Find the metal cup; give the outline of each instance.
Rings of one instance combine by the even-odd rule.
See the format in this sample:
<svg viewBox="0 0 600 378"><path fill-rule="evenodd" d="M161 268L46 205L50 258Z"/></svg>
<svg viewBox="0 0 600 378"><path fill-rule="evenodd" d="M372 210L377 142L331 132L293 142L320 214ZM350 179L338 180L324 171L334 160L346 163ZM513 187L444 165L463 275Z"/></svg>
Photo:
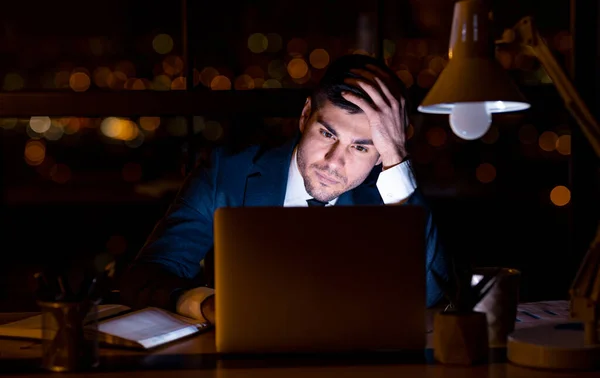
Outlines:
<svg viewBox="0 0 600 378"><path fill-rule="evenodd" d="M487 277L491 275L497 274L495 281L493 281L492 287L482 300L474 307L475 311L486 313L488 325L488 338L490 347L506 347L507 335L514 331L519 295L520 279L521 275L520 271L510 268L483 267L474 269L474 277Z"/></svg>
<svg viewBox="0 0 600 378"><path fill-rule="evenodd" d="M42 325L42 368L57 372L84 370L98 366L99 356L97 331L98 327L97 314L97 303L88 301L80 302L38 301L38 305L41 307Z"/></svg>

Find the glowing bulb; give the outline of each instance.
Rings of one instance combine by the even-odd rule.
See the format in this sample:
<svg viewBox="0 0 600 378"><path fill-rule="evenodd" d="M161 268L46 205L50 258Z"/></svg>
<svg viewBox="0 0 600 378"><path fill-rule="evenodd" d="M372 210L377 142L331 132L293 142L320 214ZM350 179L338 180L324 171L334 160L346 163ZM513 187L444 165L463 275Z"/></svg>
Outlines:
<svg viewBox="0 0 600 378"><path fill-rule="evenodd" d="M474 102L472 103L459 103L455 104L450 115L450 124L451 128L456 135L466 140L473 140L482 137L489 130L491 123L491 114L487 109L486 102Z"/></svg>

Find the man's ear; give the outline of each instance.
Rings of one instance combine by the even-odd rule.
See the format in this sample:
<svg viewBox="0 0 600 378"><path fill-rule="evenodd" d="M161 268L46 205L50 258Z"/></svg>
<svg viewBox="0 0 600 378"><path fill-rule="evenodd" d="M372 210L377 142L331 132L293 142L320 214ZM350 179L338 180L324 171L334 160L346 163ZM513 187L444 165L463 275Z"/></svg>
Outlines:
<svg viewBox="0 0 600 378"><path fill-rule="evenodd" d="M377 161L375 164L375 166L380 165L382 163L382 159L380 154Z"/></svg>
<svg viewBox="0 0 600 378"><path fill-rule="evenodd" d="M312 112L312 106L311 99L312 98L308 97L304 105L299 121L299 129L301 133L304 133L305 128L308 122Z"/></svg>

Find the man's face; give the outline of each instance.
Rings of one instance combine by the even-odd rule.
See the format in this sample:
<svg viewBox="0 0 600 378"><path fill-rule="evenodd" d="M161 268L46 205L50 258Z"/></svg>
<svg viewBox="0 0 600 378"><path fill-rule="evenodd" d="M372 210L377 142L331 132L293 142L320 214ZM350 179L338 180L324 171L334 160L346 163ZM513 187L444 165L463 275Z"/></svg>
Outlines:
<svg viewBox="0 0 600 378"><path fill-rule="evenodd" d="M320 109L311 113L311 104L309 99L304 107L300 123L300 130L302 134L297 153L298 167L303 178L307 192L316 199L327 202L356 187L364 181L374 166L380 163L379 154L373 146L368 119L364 113L351 114L327 101Z"/></svg>

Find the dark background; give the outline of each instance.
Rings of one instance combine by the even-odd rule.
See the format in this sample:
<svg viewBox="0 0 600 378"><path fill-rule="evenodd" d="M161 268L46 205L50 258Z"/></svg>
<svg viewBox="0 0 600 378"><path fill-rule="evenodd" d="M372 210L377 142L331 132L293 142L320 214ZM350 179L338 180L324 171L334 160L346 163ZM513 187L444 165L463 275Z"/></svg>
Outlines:
<svg viewBox="0 0 600 378"><path fill-rule="evenodd" d="M466 142L451 134L447 117L418 114L415 109L439 74L430 61L446 61L454 1L434 0L381 1L366 5L357 1L310 1L188 2L186 14L180 4L162 0L36 2L27 0L3 4L0 14L0 91L2 192L0 270L0 311L35 310L33 273L53 263L80 267L93 262L99 266L117 260L117 276L138 251L157 220L163 214L191 164L203 161L213 146L226 143L279 142L295 130L303 98L325 70L312 65L309 54L315 49L325 49L331 59L361 49L383 56L408 84L413 108L411 147L420 186L432 202L446 244L459 261L478 266L508 266L522 270L521 300L563 299L568 297L568 288L597 224L597 163L539 62L521 55L499 57L532 104L531 110L521 114L495 115L491 131L481 140ZM564 0L554 1L487 1L494 13L493 37L525 15L532 15L549 46L594 113L598 107L598 5ZM129 95L138 110L129 114L89 114L69 96L114 93ZM168 99L172 92L207 93L185 114L163 107L160 114L134 97L143 91ZM29 118L48 115L45 100L51 94L65 96L51 116L51 131L34 133L31 127L47 121ZM121 131L134 126L137 137L127 141L102 134L109 116L121 117L117 124ZM267 50L258 54L249 50L248 39L253 33L278 34L282 49L277 49L277 39L270 38ZM559 207L550 199L550 191L559 184L570 189L570 201ZM311 75L294 79L288 65L294 58L304 60ZM173 48L163 55L152 44L158 34L170 35ZM210 73L214 69L229 80L232 89L219 90ZM186 57L192 62L194 85L184 89ZM13 114L10 104L17 100L32 112L28 114ZM145 129L144 116L160 116L156 130ZM44 143L43 160L30 160L36 150L28 150L37 143ZM570 136L571 149L560 143L561 153L555 149L557 137ZM76 72L88 75L89 87L78 86ZM117 97L102 104L105 109L117 109ZM273 105L282 96L289 100L285 108ZM264 97L246 96L248 91L266 93Z"/></svg>

